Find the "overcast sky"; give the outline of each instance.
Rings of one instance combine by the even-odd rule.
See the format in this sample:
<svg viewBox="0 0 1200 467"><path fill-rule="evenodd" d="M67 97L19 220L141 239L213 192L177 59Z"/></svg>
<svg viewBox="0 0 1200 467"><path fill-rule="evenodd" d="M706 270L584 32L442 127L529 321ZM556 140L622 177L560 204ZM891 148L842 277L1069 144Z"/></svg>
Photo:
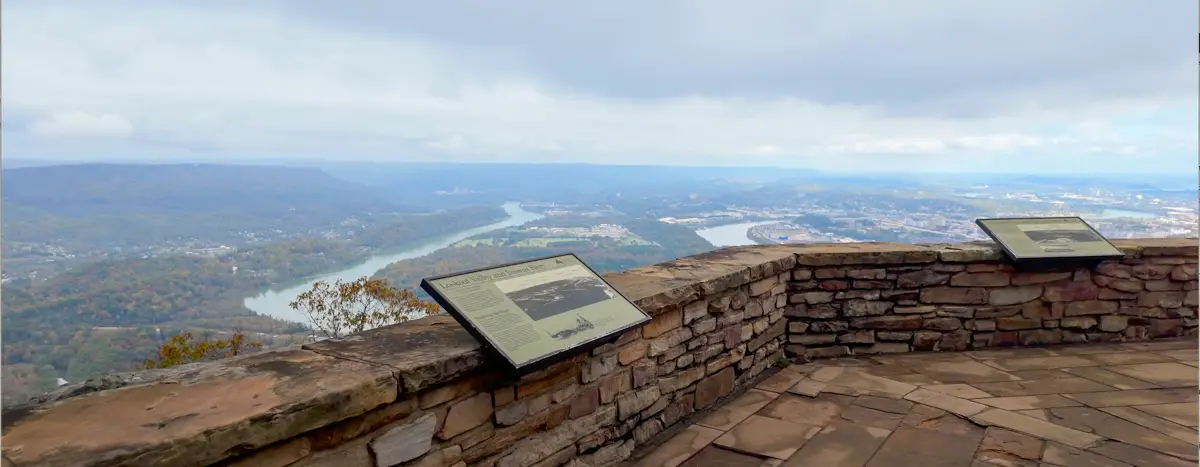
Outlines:
<svg viewBox="0 0 1200 467"><path fill-rule="evenodd" d="M1193 0L762 0L454 1L352 0L224 1L8 0L3 3L3 157L87 160L301 158L345 160L535 161L704 165L770 165L835 170L913 171L1192 172L1197 171L1197 2Z"/></svg>

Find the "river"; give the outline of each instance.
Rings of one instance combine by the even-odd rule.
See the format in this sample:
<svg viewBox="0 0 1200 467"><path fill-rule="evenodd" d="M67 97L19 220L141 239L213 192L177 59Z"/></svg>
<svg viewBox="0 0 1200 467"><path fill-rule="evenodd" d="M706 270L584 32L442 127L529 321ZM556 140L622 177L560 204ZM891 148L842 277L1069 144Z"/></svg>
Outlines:
<svg viewBox="0 0 1200 467"><path fill-rule="evenodd" d="M308 323L307 317L288 306L299 294L310 289L313 282L323 280L332 283L337 280L352 281L364 276L370 276L387 265L394 262L426 255L472 236L498 229L516 226L542 218L542 215L523 210L517 202L509 202L501 205L510 217L502 221L452 234L431 240L413 248L381 254L369 258L364 262L354 266L303 280L283 288L274 288L245 299L244 303L247 308L261 314L288 321Z"/></svg>
<svg viewBox="0 0 1200 467"><path fill-rule="evenodd" d="M710 243L717 247L755 245L756 243L748 237L748 231L755 226L776 223L781 221L766 221L742 223L725 225L709 228L699 229L695 232Z"/></svg>

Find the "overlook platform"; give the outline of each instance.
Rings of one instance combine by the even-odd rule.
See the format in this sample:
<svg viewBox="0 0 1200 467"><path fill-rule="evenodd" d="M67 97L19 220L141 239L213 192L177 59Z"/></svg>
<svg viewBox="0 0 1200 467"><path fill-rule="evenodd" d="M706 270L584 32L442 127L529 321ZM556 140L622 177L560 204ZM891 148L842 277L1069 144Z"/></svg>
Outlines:
<svg viewBox="0 0 1200 467"><path fill-rule="evenodd" d="M1052 467L1183 467L1197 464L1197 341L1186 339L1132 344L1110 344L841 358L787 366L728 402L702 415L659 446L647 446L641 458L626 464L639 467Z"/></svg>
<svg viewBox="0 0 1200 467"><path fill-rule="evenodd" d="M1113 240L1125 256L1088 267L1052 272L1018 272L992 243L914 245L881 243L755 246L728 248L605 276L611 284L653 318L610 343L514 381L489 362L477 341L449 316L432 316L333 340L178 367L105 376L65 387L31 404L3 408L2 466L471 467L607 467L635 461L647 465L786 465L898 467L1097 467L1195 465L1196 343L1200 302L1200 249L1196 238ZM781 369L788 361L811 362Z"/></svg>

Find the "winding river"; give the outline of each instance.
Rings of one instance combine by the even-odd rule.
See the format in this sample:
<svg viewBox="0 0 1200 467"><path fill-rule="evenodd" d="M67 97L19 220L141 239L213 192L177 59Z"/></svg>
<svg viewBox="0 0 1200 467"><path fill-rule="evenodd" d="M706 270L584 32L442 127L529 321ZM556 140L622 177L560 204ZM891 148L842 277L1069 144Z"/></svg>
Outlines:
<svg viewBox="0 0 1200 467"><path fill-rule="evenodd" d="M258 313L287 321L300 322L307 322L307 318L302 314L290 308L287 304L301 293L310 289L313 282L323 280L331 283L337 280L352 281L364 276L370 276L387 265L397 261L423 256L475 235L498 229L516 226L542 218L542 215L523 210L517 202L509 202L501 205L510 217L502 221L437 238L412 248L386 253L371 257L364 262L354 266L303 280L283 288L274 288L245 299L244 303L247 308Z"/></svg>
<svg viewBox="0 0 1200 467"><path fill-rule="evenodd" d="M760 221L725 225L709 228L699 229L695 232L710 243L717 247L738 246L753 245L756 243L748 237L748 233L751 228L755 226L775 223L780 221Z"/></svg>

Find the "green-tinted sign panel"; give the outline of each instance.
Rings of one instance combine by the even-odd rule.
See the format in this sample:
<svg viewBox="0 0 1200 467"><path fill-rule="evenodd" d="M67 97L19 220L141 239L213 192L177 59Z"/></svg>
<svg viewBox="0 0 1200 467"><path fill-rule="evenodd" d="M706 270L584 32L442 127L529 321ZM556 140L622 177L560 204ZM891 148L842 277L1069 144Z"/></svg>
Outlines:
<svg viewBox="0 0 1200 467"><path fill-rule="evenodd" d="M422 287L430 294L476 337L499 352L517 369L572 351L649 321L650 317L618 292L573 254L568 254L422 280Z"/></svg>
<svg viewBox="0 0 1200 467"><path fill-rule="evenodd" d="M1014 261L1051 259L1056 258L1111 258L1122 257L1123 253L1116 248L1094 229L1079 217L1048 217L1044 218L1013 218L977 219L977 224L1005 250Z"/></svg>

